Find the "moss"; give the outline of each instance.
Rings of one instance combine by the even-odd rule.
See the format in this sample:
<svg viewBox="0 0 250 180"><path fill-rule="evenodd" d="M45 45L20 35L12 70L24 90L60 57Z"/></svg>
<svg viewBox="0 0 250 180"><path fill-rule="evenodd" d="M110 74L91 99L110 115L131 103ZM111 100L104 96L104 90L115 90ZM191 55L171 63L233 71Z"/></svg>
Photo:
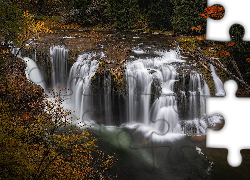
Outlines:
<svg viewBox="0 0 250 180"><path fill-rule="evenodd" d="M183 47L183 50L187 51L194 52L195 48L199 47L201 44L201 43L197 38L193 37L182 37L178 39L179 44L182 49Z"/></svg>

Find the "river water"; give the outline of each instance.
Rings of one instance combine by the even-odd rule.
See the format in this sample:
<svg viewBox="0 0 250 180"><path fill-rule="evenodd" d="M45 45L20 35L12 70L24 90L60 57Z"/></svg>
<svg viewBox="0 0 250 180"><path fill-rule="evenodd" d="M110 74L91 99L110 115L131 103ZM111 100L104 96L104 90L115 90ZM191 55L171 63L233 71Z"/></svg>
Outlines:
<svg viewBox="0 0 250 180"><path fill-rule="evenodd" d="M206 98L210 96L210 90L203 75L197 69L195 63L189 63L190 57L181 56L179 46L171 46L176 43L172 37L165 35L152 35L140 33L122 32L106 32L108 36L115 37L112 43L116 45L128 45L131 50L124 64L123 78L125 85L123 93L115 92L113 77L111 73L112 67L106 68L103 76L97 74L97 70L106 56L107 48L107 42L100 42L97 48L80 53L76 58L73 64L69 65L70 55L66 45L57 44L50 46L49 59L51 66L49 77L44 75L47 68L39 67L36 55L31 58L25 57L28 66L26 72L28 78L32 81L39 84L48 92L50 88L58 86L64 89L61 95L66 98L62 105L76 112L71 115L91 127L92 134L100 139L97 143L100 149L104 150L111 154L116 153L117 162L111 170L113 174L117 174L117 179L210 179L214 177L220 177L214 168L215 161L204 153L205 145L205 132L208 127L212 127L223 122L221 116L217 115L206 117ZM216 96L225 96L222 82L216 74L216 70L210 65L214 82ZM98 91L93 90L93 80L96 76L98 80Z"/></svg>

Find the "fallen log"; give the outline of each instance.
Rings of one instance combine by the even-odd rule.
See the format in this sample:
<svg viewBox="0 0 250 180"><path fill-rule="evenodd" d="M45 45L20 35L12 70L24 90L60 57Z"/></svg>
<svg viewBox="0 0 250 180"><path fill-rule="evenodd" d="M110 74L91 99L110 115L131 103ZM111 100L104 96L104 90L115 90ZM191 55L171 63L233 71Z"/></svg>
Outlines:
<svg viewBox="0 0 250 180"><path fill-rule="evenodd" d="M250 87L240 76L240 78L236 76L232 73L225 67L224 67L219 64L215 62L205 55L204 54L200 49L201 48L198 48L194 51L193 56L193 57L198 58L202 61L205 60L212 64L213 65L217 68L221 70L226 74L231 77L237 82L246 90L249 95L250 93Z"/></svg>
<svg viewBox="0 0 250 180"><path fill-rule="evenodd" d="M230 54L230 60L233 66L237 73L241 80L242 79L243 81L243 78L239 69L236 62L231 54L233 53L231 51Z"/></svg>

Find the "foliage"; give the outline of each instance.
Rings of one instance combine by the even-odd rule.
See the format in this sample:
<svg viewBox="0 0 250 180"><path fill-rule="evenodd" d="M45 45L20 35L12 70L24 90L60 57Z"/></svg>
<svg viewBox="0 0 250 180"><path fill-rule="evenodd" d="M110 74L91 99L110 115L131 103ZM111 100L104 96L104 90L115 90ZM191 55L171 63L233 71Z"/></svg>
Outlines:
<svg viewBox="0 0 250 180"><path fill-rule="evenodd" d="M0 0L2 4L0 8L0 16L1 20L0 25L0 36L2 36L3 37L5 46L9 48L9 44L12 44L12 42L16 45L21 47L21 48L25 47L26 44L28 40L35 39L39 39L40 41L40 33L50 33L52 32L49 28L45 27L45 23L42 21L37 21L34 19L34 15L31 14L27 11L23 12L16 5Z"/></svg>
<svg viewBox="0 0 250 180"><path fill-rule="evenodd" d="M23 48L29 39L30 40L32 37L35 41L35 39L41 40L40 35L40 33L52 33L52 31L46 27L45 28L45 23L42 21L35 21L34 19L34 15L32 15L27 11L25 11L23 17L24 15L24 22L23 20L24 25L23 25L24 27L19 35L20 43L21 48Z"/></svg>
<svg viewBox="0 0 250 180"><path fill-rule="evenodd" d="M71 22L77 23L81 25L86 25L84 26L90 25L88 18L87 11L87 10L90 6L92 1L90 0L78 0L74 1L69 1L68 4L68 9L65 15L66 19L66 23L73 23ZM74 16L78 17L79 18L74 18Z"/></svg>
<svg viewBox="0 0 250 180"><path fill-rule="evenodd" d="M244 42L242 39L244 35L244 29L242 26L235 24L230 29L230 33L232 41L231 43L225 43L220 49L218 53L214 55L217 59L219 57L224 64L225 65L232 71L241 75L244 80L248 83L250 83L250 72L249 55L249 51L250 45L248 42ZM201 14L200 13L201 17L205 18L205 19L209 17L213 19L217 20L221 19L224 15L226 10L222 7L218 5L213 5L215 6L205 8L205 13ZM236 60L235 63L231 61L233 57ZM233 63L234 65L231 64Z"/></svg>
<svg viewBox="0 0 250 180"><path fill-rule="evenodd" d="M104 7L103 12L106 14L102 14L106 17L106 22L111 25L118 29L133 29L136 23L137 23L137 19L139 16L138 5L138 1L136 0L102 0L101 3Z"/></svg>
<svg viewBox="0 0 250 180"><path fill-rule="evenodd" d="M59 15L63 12L65 12L68 2L67 0L17 0L8 0L11 2L16 5L21 9L24 11L28 11L32 13L32 14L41 15L53 16L54 15Z"/></svg>
<svg viewBox="0 0 250 180"><path fill-rule="evenodd" d="M163 30L172 30L171 17L173 10L173 4L169 1L171 0L164 0L152 1L141 0L137 1L139 2L140 11L144 13L148 19L148 27L152 29Z"/></svg>
<svg viewBox="0 0 250 180"><path fill-rule="evenodd" d="M207 18L209 17L213 19L217 20L221 19L224 15L225 14L225 10L222 6L218 5L213 5L215 6L207 7L205 9L205 14L201 14L200 13L201 17Z"/></svg>
<svg viewBox="0 0 250 180"><path fill-rule="evenodd" d="M174 33L177 34L187 34L191 33L191 32L190 28L198 25L202 26L201 33L204 33L206 29L206 20L199 15L204 11L204 10L206 6L206 0L194 0L190 2L191 1L183 0L170 0L173 4L173 12L171 21L173 26Z"/></svg>
<svg viewBox="0 0 250 180"><path fill-rule="evenodd" d="M69 1L68 10L65 14L65 18L69 23L76 22L82 25L87 26L95 26L97 25L102 26L107 25L112 26L117 29L141 29L146 30L147 28L165 30L171 30L172 26L170 21L170 17L172 12L172 3L169 2L169 0L162 0L154 2L150 2L143 0L124 0L126 1L118 0L80 0L76 1Z"/></svg>
<svg viewBox="0 0 250 180"><path fill-rule="evenodd" d="M5 45L8 45L10 41L13 41L15 44L18 40L18 37L19 29L22 25L22 11L16 6L15 5L5 1L6 0L0 0L0 5L1 3L0 10L0 37L3 37L5 41Z"/></svg>
<svg viewBox="0 0 250 180"><path fill-rule="evenodd" d="M239 84L249 93L249 87L248 83L250 82L250 68L249 47L249 43L242 41L244 33L244 28L238 25L233 25L230 29L230 33L232 41L228 42L221 43L213 41L206 41L206 35L201 36L197 36L196 39L200 41L198 44L194 42L190 41L186 42L186 40L182 40L183 38L179 39L181 47L182 47L189 52L187 53L196 58L197 62L199 62L199 66L205 71L209 71L208 65L212 62L219 70L220 79L225 80L229 78L235 78ZM217 20L223 17L225 12L224 8L218 5L214 5L216 6L208 7L204 9L205 13L199 15L205 19L209 17ZM198 32L203 28L199 25L196 27L194 26L190 28L190 30ZM203 60L205 56L206 61ZM211 79L210 77L205 79ZM199 58L202 57L202 59Z"/></svg>
<svg viewBox="0 0 250 180"><path fill-rule="evenodd" d="M6 63L5 67L0 71L2 72L0 80L0 106L1 110L0 119L0 175L0 179L112 179L113 177L108 172L115 161L113 155L106 155L102 152L98 150L95 142L98 140L90 135L87 129L81 131L77 126L71 125L72 121L68 116L72 112L60 106L63 100L60 96L60 92L51 91L51 101L46 100L42 88L28 81L24 73L25 63L20 59L10 54L4 56Z"/></svg>
<svg viewBox="0 0 250 180"><path fill-rule="evenodd" d="M183 49L183 50L192 52L196 49L195 48L200 46L201 44L201 43L197 38L191 37L182 37L178 39L179 44Z"/></svg>

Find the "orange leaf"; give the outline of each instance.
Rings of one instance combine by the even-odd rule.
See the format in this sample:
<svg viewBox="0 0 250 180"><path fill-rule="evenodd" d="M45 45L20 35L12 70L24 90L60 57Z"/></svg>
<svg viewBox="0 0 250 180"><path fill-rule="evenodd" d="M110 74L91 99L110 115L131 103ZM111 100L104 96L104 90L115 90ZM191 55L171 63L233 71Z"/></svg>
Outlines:
<svg viewBox="0 0 250 180"><path fill-rule="evenodd" d="M201 37L197 37L197 39L201 41L202 40L204 39Z"/></svg>
<svg viewBox="0 0 250 180"><path fill-rule="evenodd" d="M190 28L192 31L196 30L196 27L192 27Z"/></svg>
<svg viewBox="0 0 250 180"><path fill-rule="evenodd" d="M226 52L226 56L230 56L230 53L228 52Z"/></svg>
<svg viewBox="0 0 250 180"><path fill-rule="evenodd" d="M196 31L200 31L201 30L201 26L200 25L198 26L197 27Z"/></svg>
<svg viewBox="0 0 250 180"><path fill-rule="evenodd" d="M246 61L249 62L250 62L250 58L247 58Z"/></svg>
<svg viewBox="0 0 250 180"><path fill-rule="evenodd" d="M232 47L230 46L232 46L236 43L234 42L231 43L226 46Z"/></svg>
<svg viewBox="0 0 250 180"><path fill-rule="evenodd" d="M29 116L27 114L23 114L23 118L28 119Z"/></svg>

